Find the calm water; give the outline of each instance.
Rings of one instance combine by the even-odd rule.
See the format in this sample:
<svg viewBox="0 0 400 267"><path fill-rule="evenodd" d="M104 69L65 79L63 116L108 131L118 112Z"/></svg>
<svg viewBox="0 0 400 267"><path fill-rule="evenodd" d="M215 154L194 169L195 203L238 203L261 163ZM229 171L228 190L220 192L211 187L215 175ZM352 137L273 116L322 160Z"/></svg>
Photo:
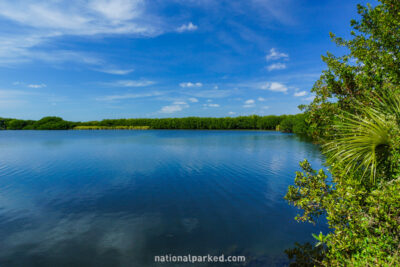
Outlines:
<svg viewBox="0 0 400 267"><path fill-rule="evenodd" d="M281 266L288 262L282 250L292 247L295 241L312 241L311 232L320 231L311 225L297 223L293 219L297 211L282 200L288 185L293 182L295 170L299 170L298 162L307 157L315 168L321 167L322 158L316 145L299 140L295 135L257 131L149 131L0 131L0 266L154 266L154 256L167 254L184 255L246 255L248 266Z"/></svg>

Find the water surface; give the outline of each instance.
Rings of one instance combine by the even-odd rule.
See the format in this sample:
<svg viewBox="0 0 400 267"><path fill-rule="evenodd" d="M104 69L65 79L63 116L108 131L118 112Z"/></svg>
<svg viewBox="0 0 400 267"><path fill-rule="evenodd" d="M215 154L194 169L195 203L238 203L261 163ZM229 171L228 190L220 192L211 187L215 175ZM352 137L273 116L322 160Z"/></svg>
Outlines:
<svg viewBox="0 0 400 267"><path fill-rule="evenodd" d="M194 131L150 130L146 131L0 131L0 266L154 266L154 256L167 254L184 255L246 255L248 266L281 266L287 264L284 249L292 247L295 241L312 241L311 233L319 230L310 225L297 223L292 219L298 211L288 205L283 198L289 184L293 184L294 172L299 170L298 163L306 157L317 168L321 167L322 158L316 145L302 141L294 135L262 131Z"/></svg>

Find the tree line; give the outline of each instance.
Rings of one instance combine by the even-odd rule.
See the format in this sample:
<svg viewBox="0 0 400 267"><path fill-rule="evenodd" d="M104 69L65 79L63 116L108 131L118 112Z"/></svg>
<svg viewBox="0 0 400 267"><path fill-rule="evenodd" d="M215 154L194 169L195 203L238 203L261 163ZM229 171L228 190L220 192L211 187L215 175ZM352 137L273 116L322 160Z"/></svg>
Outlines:
<svg viewBox="0 0 400 267"><path fill-rule="evenodd" d="M207 117L164 118L144 118L122 119L106 119L99 121L77 122L66 121L59 117L45 117L39 120L27 120L4 118L0 118L0 130L68 130L77 128L83 129L82 126L99 127L111 127L115 128L122 127L147 127L151 129L189 129L212 130L224 129L229 130L251 129L256 130L277 130L288 133L294 133L304 135L308 134L308 125L303 114L297 114L295 115L278 115L260 116L257 115L219 118Z"/></svg>

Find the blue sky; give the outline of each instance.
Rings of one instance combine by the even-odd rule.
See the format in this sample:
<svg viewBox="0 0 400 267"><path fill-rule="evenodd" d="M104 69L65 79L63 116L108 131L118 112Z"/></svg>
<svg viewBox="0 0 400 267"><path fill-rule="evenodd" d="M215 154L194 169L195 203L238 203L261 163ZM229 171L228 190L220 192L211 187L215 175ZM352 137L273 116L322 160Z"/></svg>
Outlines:
<svg viewBox="0 0 400 267"><path fill-rule="evenodd" d="M298 113L297 105L311 102L310 89L325 67L320 57L328 51L338 54L345 52L330 42L329 31L345 38L349 36L351 19L357 17L355 4L368 1L338 0L246 0L241 1L181 0L3 0L0 4L0 117L35 119L50 115L63 117L64 119L82 121L109 118L207 116L219 117L257 114L261 115Z"/></svg>

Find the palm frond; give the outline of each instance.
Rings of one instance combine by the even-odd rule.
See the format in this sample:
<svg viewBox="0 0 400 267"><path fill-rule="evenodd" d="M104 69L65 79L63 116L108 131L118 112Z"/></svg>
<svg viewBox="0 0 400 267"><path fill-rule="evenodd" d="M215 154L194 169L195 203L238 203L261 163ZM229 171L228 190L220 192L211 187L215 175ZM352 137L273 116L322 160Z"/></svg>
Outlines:
<svg viewBox="0 0 400 267"><path fill-rule="evenodd" d="M400 118L400 95L388 92L376 96L372 102L374 107L365 107L361 115L354 115L349 113L345 113L340 117L341 121L335 125L335 132L330 141L323 146L323 150L327 156L327 162L334 170L336 166L340 166L344 172L342 176L348 176L349 173L354 174L358 173L362 180L369 176L370 183L375 183L376 175L378 166L381 159L379 158L382 154L378 153L378 150L388 150L390 145L390 134L393 128L398 126L398 118Z"/></svg>

